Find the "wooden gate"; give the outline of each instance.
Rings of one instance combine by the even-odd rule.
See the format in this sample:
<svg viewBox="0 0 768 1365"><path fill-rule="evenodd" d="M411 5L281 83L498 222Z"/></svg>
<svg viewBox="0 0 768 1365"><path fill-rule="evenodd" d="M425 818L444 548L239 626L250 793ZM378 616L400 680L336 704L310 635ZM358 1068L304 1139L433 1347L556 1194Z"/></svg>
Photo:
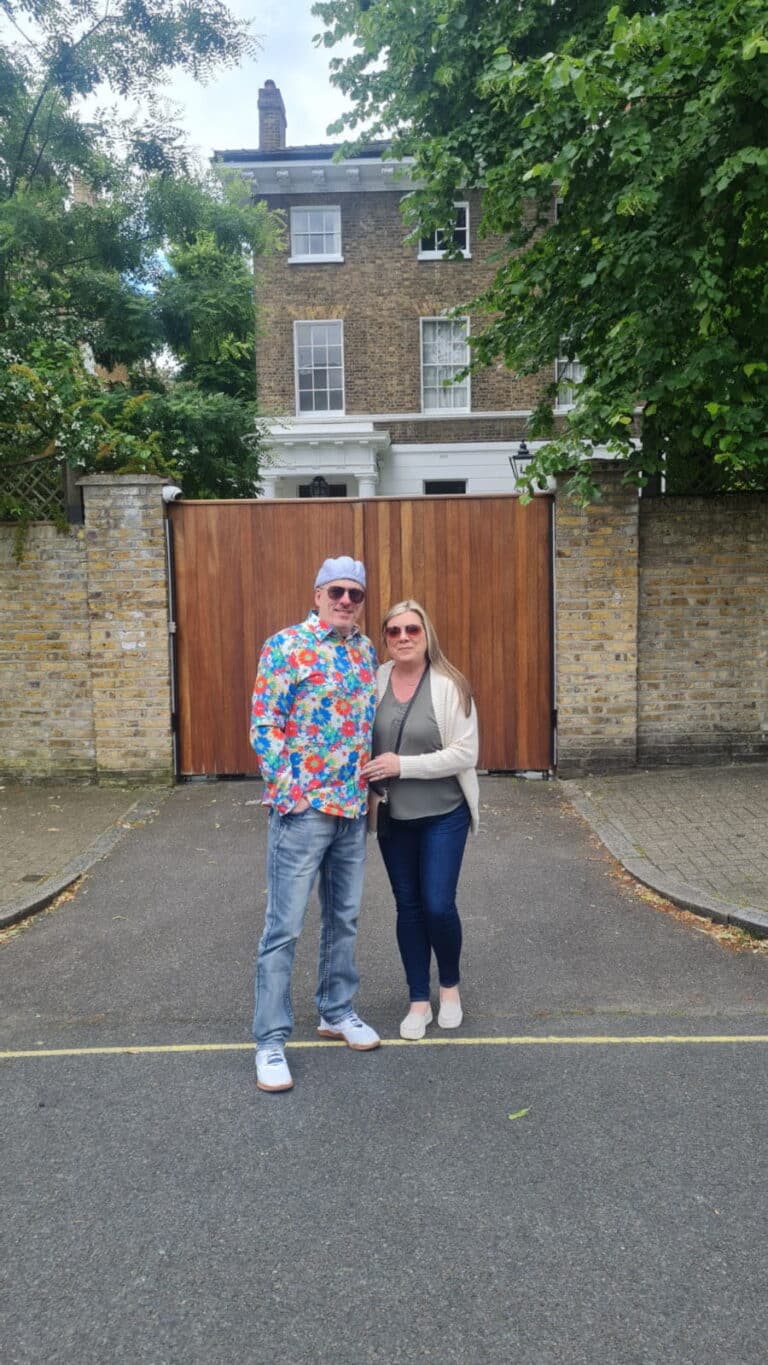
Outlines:
<svg viewBox="0 0 768 1365"><path fill-rule="evenodd" d="M249 702L261 646L267 635L303 619L312 604L314 574L325 557L347 553L366 562L368 590L364 628L380 649L379 623L388 606L406 597L416 597L432 615L444 654L470 678L478 705L481 737L480 767L490 770L547 770L552 764L552 498L542 495L524 507L514 496L456 497L181 502L170 506L173 551L178 761L179 776L257 774L258 768L248 741Z"/></svg>

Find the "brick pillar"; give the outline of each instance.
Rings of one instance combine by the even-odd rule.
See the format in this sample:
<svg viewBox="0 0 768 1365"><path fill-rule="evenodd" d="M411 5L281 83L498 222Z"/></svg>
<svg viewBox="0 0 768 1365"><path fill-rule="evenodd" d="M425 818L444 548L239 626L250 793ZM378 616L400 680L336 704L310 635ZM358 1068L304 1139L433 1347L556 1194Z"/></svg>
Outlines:
<svg viewBox="0 0 768 1365"><path fill-rule="evenodd" d="M104 476L87 476L80 481L84 492L87 582L97 780L101 781L172 782L173 760L171 728L171 683L168 638L168 590L165 546L163 480L153 476Z"/></svg>
<svg viewBox="0 0 768 1365"><path fill-rule="evenodd" d="M596 461L592 471L603 493L600 500L583 509L572 503L558 485L555 510L556 689L558 716L558 774L564 777L587 771L634 767L637 757L638 687L638 546L639 500L637 490L621 484L623 467Z"/></svg>

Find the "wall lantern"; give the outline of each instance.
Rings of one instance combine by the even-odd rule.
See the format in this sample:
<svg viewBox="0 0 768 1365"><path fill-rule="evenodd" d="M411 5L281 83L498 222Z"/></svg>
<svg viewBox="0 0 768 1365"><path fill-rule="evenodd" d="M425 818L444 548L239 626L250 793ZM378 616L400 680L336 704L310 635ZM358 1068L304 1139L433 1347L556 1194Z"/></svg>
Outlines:
<svg viewBox="0 0 768 1365"><path fill-rule="evenodd" d="M509 462L516 480L523 478L528 468L534 457L530 451L525 440L521 440L516 455L509 455Z"/></svg>

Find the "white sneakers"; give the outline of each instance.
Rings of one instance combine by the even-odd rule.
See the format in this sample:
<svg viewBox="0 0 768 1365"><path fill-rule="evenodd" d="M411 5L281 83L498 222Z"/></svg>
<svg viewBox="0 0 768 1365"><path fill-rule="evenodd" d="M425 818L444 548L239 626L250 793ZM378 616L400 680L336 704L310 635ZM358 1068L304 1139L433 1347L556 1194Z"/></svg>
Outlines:
<svg viewBox="0 0 768 1365"><path fill-rule="evenodd" d="M291 1090L294 1084L286 1059L283 1045L279 1043L268 1043L256 1049L255 1057L257 1089L267 1092L279 1092ZM342 1040L353 1050L370 1050L380 1047L380 1036L352 1011L341 1020L332 1024L321 1018L318 1032L321 1037Z"/></svg>
<svg viewBox="0 0 768 1365"><path fill-rule="evenodd" d="M360 1019L354 1011L350 1011L343 1019L334 1023L329 1023L322 1017L317 1030L319 1037L343 1040L352 1050L371 1050L379 1047L381 1042L379 1035L369 1026Z"/></svg>
<svg viewBox="0 0 768 1365"><path fill-rule="evenodd" d="M432 1007L428 1005L427 1012L422 1012L411 1010L400 1024L400 1036L405 1039L415 1041L424 1037L428 1025L432 1023L433 1017Z"/></svg>
<svg viewBox="0 0 768 1365"><path fill-rule="evenodd" d="M280 1092L292 1089L294 1083L286 1060L284 1048L279 1042L257 1047L255 1056L257 1088L267 1092ZM381 1040L378 1034L352 1011L341 1020L331 1024L321 1017L317 1032L320 1037L342 1041L353 1050L372 1050L380 1046ZM399 1026L402 1039L417 1041L424 1038L427 1028L435 1018L430 1004L425 1012L410 1010ZM441 1001L437 1020L438 1026L444 1029L457 1029L464 1019L460 1001Z"/></svg>
<svg viewBox="0 0 768 1365"><path fill-rule="evenodd" d="M262 1048L257 1048L255 1058L257 1081L257 1088L264 1091L271 1092L287 1091L293 1088L293 1080L285 1056L284 1048L278 1044L268 1044Z"/></svg>

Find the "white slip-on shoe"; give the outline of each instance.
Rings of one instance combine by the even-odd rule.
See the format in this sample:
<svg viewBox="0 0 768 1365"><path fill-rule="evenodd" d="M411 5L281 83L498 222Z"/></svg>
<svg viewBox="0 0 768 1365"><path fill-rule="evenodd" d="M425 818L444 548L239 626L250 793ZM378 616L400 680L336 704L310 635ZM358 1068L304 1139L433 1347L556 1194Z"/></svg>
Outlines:
<svg viewBox="0 0 768 1365"><path fill-rule="evenodd" d="M372 1050L380 1046L381 1040L379 1036L371 1027L364 1023L354 1011L350 1011L345 1017L334 1023L329 1023L322 1016L317 1030L320 1037L342 1040L353 1050Z"/></svg>
<svg viewBox="0 0 768 1365"><path fill-rule="evenodd" d="M257 1089L268 1092L280 1092L292 1089L294 1084L285 1056L284 1048L278 1044L268 1044L261 1048L256 1049L255 1060L257 1079Z"/></svg>
<svg viewBox="0 0 768 1365"><path fill-rule="evenodd" d="M444 1029L449 1029L458 1028L461 1024L463 1020L463 1012L460 1000L456 1001L441 1001L438 1016L438 1026Z"/></svg>
<svg viewBox="0 0 768 1365"><path fill-rule="evenodd" d="M426 1012L410 1010L408 1014L402 1021L400 1025L400 1036L405 1039L416 1041L424 1037L427 1026L433 1022L433 1013L430 1005Z"/></svg>

